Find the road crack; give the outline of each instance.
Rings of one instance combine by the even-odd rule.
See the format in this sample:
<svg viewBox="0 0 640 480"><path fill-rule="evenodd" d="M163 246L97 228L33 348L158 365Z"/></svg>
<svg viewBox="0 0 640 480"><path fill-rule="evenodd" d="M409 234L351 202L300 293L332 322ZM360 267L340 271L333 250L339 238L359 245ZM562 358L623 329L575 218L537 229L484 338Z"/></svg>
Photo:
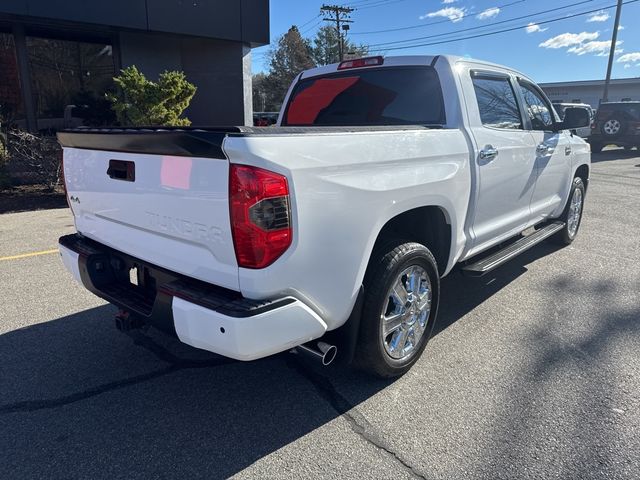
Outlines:
<svg viewBox="0 0 640 480"><path fill-rule="evenodd" d="M293 369L311 383L321 397L341 416L347 421L351 429L355 433L368 443L387 454L400 464L404 470L414 477L423 480L427 480L427 477L421 473L400 456L389 444L385 439L375 432L375 429L362 413L343 396L337 390L333 384L325 377L304 366L300 361L294 358L288 358L287 361L288 366Z"/></svg>

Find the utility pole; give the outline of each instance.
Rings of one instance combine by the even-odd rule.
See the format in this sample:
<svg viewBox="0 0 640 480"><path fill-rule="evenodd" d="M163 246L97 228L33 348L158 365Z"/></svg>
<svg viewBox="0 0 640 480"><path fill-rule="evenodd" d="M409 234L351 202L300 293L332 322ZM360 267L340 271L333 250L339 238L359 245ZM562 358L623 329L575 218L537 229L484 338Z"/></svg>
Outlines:
<svg viewBox="0 0 640 480"><path fill-rule="evenodd" d="M603 98L602 102L608 102L608 94L611 77L612 68L614 59L620 20L622 6L623 0L618 0L613 32L612 37L612 41L610 49L607 72L606 76L605 83Z"/></svg>
<svg viewBox="0 0 640 480"><path fill-rule="evenodd" d="M324 21L329 21L335 23L335 27L338 35L339 41L338 47L339 51L339 58L342 62L344 58L344 43L343 30L348 30L348 24L353 22L349 15L355 10L352 8L335 5L322 5L321 10L325 16Z"/></svg>

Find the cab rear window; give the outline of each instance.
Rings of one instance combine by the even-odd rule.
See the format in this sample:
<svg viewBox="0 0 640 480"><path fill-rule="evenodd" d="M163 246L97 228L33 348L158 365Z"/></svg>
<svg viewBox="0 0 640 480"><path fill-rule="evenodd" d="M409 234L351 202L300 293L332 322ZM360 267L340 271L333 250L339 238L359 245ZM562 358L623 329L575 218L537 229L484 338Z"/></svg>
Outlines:
<svg viewBox="0 0 640 480"><path fill-rule="evenodd" d="M348 71L332 75L301 80L295 87L286 110L283 125L290 126L370 126L393 125L443 125L445 121L442 92L439 79L434 69L430 67L399 67Z"/></svg>

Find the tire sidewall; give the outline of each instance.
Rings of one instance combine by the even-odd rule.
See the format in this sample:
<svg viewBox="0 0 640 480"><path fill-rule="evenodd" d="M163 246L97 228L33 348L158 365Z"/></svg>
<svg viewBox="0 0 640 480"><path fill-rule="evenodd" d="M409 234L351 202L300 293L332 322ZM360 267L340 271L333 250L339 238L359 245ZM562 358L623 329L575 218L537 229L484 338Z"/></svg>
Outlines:
<svg viewBox="0 0 640 480"><path fill-rule="evenodd" d="M575 177L572 183L571 191L566 208L564 216L564 220L566 224L564 230L568 241L571 242L576 238L580 228L584 210L585 194L586 193L583 181L580 177ZM577 190L581 190L582 195L580 216L578 220L578 224L575 231L574 235L570 235L568 221L570 211L570 207L572 203L574 197Z"/></svg>
<svg viewBox="0 0 640 480"><path fill-rule="evenodd" d="M397 262L388 273L380 292L375 298L367 297L369 303L365 305L364 313L365 317L363 328L367 329L367 341L369 348L374 349L371 353L384 362L385 376L396 376L405 372L419 359L431 336L437 315L439 303L439 276L435 262L429 250L417 243L414 248ZM432 300L431 309L424 332L417 347L408 358L400 360L392 358L383 347L381 323L382 325L381 315L388 299L384 296L401 272L412 265L417 265L423 267L429 276L432 292Z"/></svg>

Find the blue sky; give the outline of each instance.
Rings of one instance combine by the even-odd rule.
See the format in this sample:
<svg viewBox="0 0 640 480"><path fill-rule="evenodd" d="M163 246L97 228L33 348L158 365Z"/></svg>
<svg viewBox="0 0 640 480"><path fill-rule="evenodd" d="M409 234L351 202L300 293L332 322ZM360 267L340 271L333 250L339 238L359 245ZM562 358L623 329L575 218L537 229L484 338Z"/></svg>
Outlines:
<svg viewBox="0 0 640 480"><path fill-rule="evenodd" d="M377 45L373 50L386 55L430 54L453 54L472 57L507 65L523 72L539 82L597 79L605 76L615 14L615 0L348 0L340 4L352 5L358 8L350 15L354 21L349 37L353 42ZM612 78L640 77L640 29L637 25L640 15L640 0L623 5L616 57ZM271 0L271 37L272 43L293 24L298 25L305 36L311 37L323 23L319 14L321 5L328 2L312 0ZM253 50L253 71L258 72L267 69L267 46ZM493 35L479 36L485 33L508 29L512 31ZM407 48L405 46L435 42L445 43ZM450 39L470 36L478 37L454 41ZM569 17L588 11L595 11L591 14ZM379 32L392 29L402 30Z"/></svg>

